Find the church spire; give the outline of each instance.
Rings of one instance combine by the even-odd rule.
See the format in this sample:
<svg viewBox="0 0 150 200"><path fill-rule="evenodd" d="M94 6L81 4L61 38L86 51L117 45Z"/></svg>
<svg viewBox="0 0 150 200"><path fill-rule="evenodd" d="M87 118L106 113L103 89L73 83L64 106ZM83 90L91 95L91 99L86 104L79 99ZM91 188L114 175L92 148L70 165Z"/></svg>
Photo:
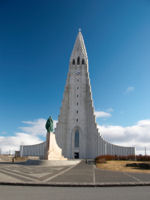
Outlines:
<svg viewBox="0 0 150 200"><path fill-rule="evenodd" d="M88 59L86 49L84 42L83 36L82 35L81 30L80 28L74 45L74 46L70 59L71 62L73 59L77 60L78 58L79 57L81 58L79 59L84 59L86 62Z"/></svg>

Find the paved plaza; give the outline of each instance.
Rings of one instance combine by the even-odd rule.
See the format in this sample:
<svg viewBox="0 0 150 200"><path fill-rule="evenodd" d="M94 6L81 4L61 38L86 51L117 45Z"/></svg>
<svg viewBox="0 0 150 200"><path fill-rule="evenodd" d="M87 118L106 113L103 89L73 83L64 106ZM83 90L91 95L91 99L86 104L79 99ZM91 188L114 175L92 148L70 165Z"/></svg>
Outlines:
<svg viewBox="0 0 150 200"><path fill-rule="evenodd" d="M146 200L150 199L150 197L149 186L141 187L137 186L137 187L97 187L93 188L73 187L31 187L25 186L27 187L21 186L7 186L2 185L4 186L0 186L0 200L25 200L29 199L36 200L50 200L48 199L57 200L78 200L76 199L83 200L117 200L115 199L122 200Z"/></svg>
<svg viewBox="0 0 150 200"><path fill-rule="evenodd" d="M0 163L0 182L1 184L10 183L15 184L13 183L20 184L26 184L55 185L69 185L71 186L76 185L91 186L116 185L130 185L134 184L139 185L150 185L150 174L138 173L117 172L105 170L98 169L92 164L86 164L85 161L81 161L79 164L72 166L56 166L34 165L17 164L5 163Z"/></svg>

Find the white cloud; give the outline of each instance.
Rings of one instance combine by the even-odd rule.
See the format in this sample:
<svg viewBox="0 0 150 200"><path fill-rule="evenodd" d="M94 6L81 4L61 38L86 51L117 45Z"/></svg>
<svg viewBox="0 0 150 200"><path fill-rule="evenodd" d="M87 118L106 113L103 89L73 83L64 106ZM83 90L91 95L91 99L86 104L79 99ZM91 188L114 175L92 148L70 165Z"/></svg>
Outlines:
<svg viewBox="0 0 150 200"><path fill-rule="evenodd" d="M124 94L128 94L134 91L135 89L135 87L131 86L130 86L125 90Z"/></svg>
<svg viewBox="0 0 150 200"><path fill-rule="evenodd" d="M54 130L56 127L56 125L58 121L57 120L53 120L53 124Z"/></svg>
<svg viewBox="0 0 150 200"><path fill-rule="evenodd" d="M38 119L34 121L22 121L24 122L21 122L25 124L29 126L20 127L21 130L26 133L38 136L45 136L46 134L45 123L46 125L46 120L42 118Z"/></svg>
<svg viewBox="0 0 150 200"><path fill-rule="evenodd" d="M3 136L0 136L0 148L2 151L2 153L8 153L9 151L14 152L15 150L19 150L20 145L30 145L37 144L43 142L40 138L40 136L46 136L46 131L45 127L46 119L41 118L33 121L23 121L22 123L26 125L27 126L20 127L20 130L23 132L17 132L13 135L15 136L4 136L4 133ZM57 121L55 120L53 120L54 127L55 129Z"/></svg>
<svg viewBox="0 0 150 200"><path fill-rule="evenodd" d="M2 151L2 153L6 153L11 152L12 154L15 150L19 150L20 145L28 145L37 144L43 141L41 140L37 137L29 134L23 133L17 133L13 136L9 136L3 137L5 136L0 136L0 147Z"/></svg>
<svg viewBox="0 0 150 200"><path fill-rule="evenodd" d="M103 126L98 125L99 131L104 138L105 139L108 141L114 143L112 144L116 144L126 146L135 146L137 151L137 153L144 153L144 148L146 147L150 155L150 119L146 119L148 120L142 120L137 122L135 125L123 127L124 126L101 125Z"/></svg>
<svg viewBox="0 0 150 200"><path fill-rule="evenodd" d="M111 117L111 114L109 112L99 111L95 111L95 114L96 118L106 118Z"/></svg>

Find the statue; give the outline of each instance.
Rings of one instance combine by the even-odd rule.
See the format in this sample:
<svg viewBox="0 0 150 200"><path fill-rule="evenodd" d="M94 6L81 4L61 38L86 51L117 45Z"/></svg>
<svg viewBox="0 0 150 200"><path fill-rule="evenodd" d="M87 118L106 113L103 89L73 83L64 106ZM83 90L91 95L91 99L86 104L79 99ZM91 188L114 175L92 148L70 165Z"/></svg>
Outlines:
<svg viewBox="0 0 150 200"><path fill-rule="evenodd" d="M50 132L48 133L53 132L53 121L51 117L52 116L50 116L47 121L45 127L47 130L47 132Z"/></svg>

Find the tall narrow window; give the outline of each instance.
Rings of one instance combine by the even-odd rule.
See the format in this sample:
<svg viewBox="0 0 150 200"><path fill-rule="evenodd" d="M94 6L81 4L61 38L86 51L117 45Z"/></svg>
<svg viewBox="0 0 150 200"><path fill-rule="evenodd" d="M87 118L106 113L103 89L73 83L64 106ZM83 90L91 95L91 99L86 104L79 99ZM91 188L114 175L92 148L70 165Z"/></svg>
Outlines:
<svg viewBox="0 0 150 200"><path fill-rule="evenodd" d="M76 130L75 135L74 145L77 149L79 146L79 132L80 131Z"/></svg>
<svg viewBox="0 0 150 200"><path fill-rule="evenodd" d="M72 64L75 65L75 59L73 59Z"/></svg>
<svg viewBox="0 0 150 200"><path fill-rule="evenodd" d="M85 64L85 62L83 58L82 60L82 64Z"/></svg>
<svg viewBox="0 0 150 200"><path fill-rule="evenodd" d="M77 65L81 64L80 63L80 57L78 57L77 60Z"/></svg>

